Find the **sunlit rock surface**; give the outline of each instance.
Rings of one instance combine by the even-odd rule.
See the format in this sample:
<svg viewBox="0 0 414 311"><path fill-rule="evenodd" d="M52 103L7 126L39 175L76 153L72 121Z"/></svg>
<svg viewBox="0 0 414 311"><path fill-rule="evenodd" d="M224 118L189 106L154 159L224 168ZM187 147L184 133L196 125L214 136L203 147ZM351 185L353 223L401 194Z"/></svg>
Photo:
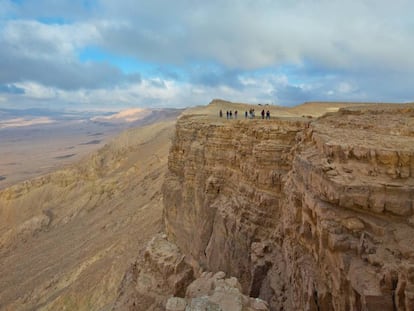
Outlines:
<svg viewBox="0 0 414 311"><path fill-rule="evenodd" d="M266 300L272 310L413 310L414 284L414 229L413 212L414 188L414 105L366 105L361 107L351 106L316 119L312 118L279 117L268 120L218 120L205 115L186 115L178 121L169 159L169 172L164 185L164 221L166 234L188 257L196 269L224 272L239 279L243 293Z"/></svg>
<svg viewBox="0 0 414 311"><path fill-rule="evenodd" d="M0 193L0 307L6 310L202 310L362 310L414 310L414 215L414 105L367 105L332 103L309 103L293 108L237 104L216 100L209 105L188 110L172 128L175 120L128 131L83 161L47 175L4 189ZM256 108L256 117L262 109L270 109L271 120L245 119L243 111ZM218 118L219 109L240 111L237 119Z"/></svg>

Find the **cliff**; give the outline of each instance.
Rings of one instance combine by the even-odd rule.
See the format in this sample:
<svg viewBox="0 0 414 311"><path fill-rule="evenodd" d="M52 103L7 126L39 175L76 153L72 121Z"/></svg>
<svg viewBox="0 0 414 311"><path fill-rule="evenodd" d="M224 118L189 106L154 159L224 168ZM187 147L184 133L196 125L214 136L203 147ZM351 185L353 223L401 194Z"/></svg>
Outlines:
<svg viewBox="0 0 414 311"><path fill-rule="evenodd" d="M292 159L292 147L295 143L297 133L305 128L307 123L296 120L247 120L224 123L215 123L211 119L198 116L185 116L177 122L176 133L169 156L169 171L164 186L164 199L166 203L164 213L165 230L170 238L177 243L184 253L192 256L201 266L213 271L222 270L231 275L239 276L244 289L248 291L252 284L251 263L250 257L252 244L269 239L274 233L278 220L282 215L281 205L283 198L283 180L291 169Z"/></svg>
<svg viewBox="0 0 414 311"><path fill-rule="evenodd" d="M336 103L309 103L293 108L270 106L263 107L214 101L209 105L190 109L176 122L170 119L126 132L97 152L80 162L44 176L0 190L0 309L11 310L181 310L250 310L413 310L414 294L413 214L414 186L414 105L367 105ZM270 110L271 120L243 119L243 111L250 108ZM219 118L218 110L239 110L239 120Z"/></svg>
<svg viewBox="0 0 414 311"><path fill-rule="evenodd" d="M187 257L187 261L194 267L196 276L201 271L222 271L239 279L243 293L266 300L272 310L414 310L414 219L413 215L414 187L414 105L365 105L345 108L317 119L288 116L263 120L224 120L208 115L185 115L178 121L168 163L169 172L164 183L164 223L168 239L176 244Z"/></svg>

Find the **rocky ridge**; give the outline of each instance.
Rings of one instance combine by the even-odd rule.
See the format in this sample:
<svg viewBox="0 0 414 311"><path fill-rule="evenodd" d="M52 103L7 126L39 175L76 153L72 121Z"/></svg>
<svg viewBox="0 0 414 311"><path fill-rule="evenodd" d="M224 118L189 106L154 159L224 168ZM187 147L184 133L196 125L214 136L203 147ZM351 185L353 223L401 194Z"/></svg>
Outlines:
<svg viewBox="0 0 414 311"><path fill-rule="evenodd" d="M110 310L118 295L117 290L125 272L139 251L152 236L161 230L162 204L161 186L167 166L169 142L174 129L175 118L127 131L80 162L43 176L20 183L0 191L0 310Z"/></svg>
<svg viewBox="0 0 414 311"><path fill-rule="evenodd" d="M205 115L186 115L178 121L169 159L169 173L164 184L164 224L168 239L176 244L186 256L197 277L203 271L223 272L239 279L243 293L266 300L272 310L413 310L414 284L414 224L413 220L414 184L414 105L376 105L350 106L316 119L289 117L274 118L270 120L223 120Z"/></svg>

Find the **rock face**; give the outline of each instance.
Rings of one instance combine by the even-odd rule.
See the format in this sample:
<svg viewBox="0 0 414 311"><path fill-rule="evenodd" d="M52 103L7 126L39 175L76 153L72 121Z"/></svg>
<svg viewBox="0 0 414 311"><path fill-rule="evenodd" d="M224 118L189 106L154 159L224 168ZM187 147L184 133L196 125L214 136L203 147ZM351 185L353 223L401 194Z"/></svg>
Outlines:
<svg viewBox="0 0 414 311"><path fill-rule="evenodd" d="M291 169L291 149L297 133L304 128L304 124L298 121L285 121L279 120L266 123L260 120L251 120L225 124L213 123L208 119L193 117L183 117L178 121L176 136L169 156L169 172L164 187L164 199L167 203L164 210L165 230L172 239L177 242L182 251L192 257L203 267L214 271L223 270L229 275L238 275L244 289L248 290L253 280L251 272L251 244L255 241L265 241L273 235L277 220L281 215L282 179Z"/></svg>
<svg viewBox="0 0 414 311"><path fill-rule="evenodd" d="M400 107L391 108L349 109L321 118L300 135L295 158L285 186L286 199L283 214L284 240L283 245L287 274L292 277L289 290L294 308L352 310L413 310L413 285L412 272L414 260L413 235L414 231L412 220L414 193L414 111L412 107Z"/></svg>
<svg viewBox="0 0 414 311"><path fill-rule="evenodd" d="M243 293L266 300L272 310L414 310L414 219L413 215L414 187L414 105L367 105L359 107L345 108L317 119L295 118L283 118L268 120L230 120L225 122L202 115L186 115L178 121L169 159L169 173L164 184L164 224L168 238L176 243L196 269L224 272L239 279Z"/></svg>

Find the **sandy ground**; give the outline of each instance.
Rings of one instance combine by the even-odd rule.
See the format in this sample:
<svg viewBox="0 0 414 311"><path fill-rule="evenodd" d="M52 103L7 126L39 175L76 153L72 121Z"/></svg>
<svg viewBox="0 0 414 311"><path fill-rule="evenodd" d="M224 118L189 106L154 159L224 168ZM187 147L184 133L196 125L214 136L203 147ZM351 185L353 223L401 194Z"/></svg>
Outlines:
<svg viewBox="0 0 414 311"><path fill-rule="evenodd" d="M186 114L205 114L211 116L219 116L219 111L222 110L224 119L226 119L226 111L232 111L234 120L234 111L238 110L238 120L245 118L245 111L249 111L250 109L254 109L256 119L260 119L262 109L266 112L269 111L272 119L276 117L280 118L291 117L291 118L304 117L309 118L314 117L318 117L328 112L334 112L343 107L356 106L362 105L359 103L326 103L312 102L306 103L293 107L288 107L269 105L238 103L233 103L220 100L214 100L209 105L196 107L186 110Z"/></svg>

